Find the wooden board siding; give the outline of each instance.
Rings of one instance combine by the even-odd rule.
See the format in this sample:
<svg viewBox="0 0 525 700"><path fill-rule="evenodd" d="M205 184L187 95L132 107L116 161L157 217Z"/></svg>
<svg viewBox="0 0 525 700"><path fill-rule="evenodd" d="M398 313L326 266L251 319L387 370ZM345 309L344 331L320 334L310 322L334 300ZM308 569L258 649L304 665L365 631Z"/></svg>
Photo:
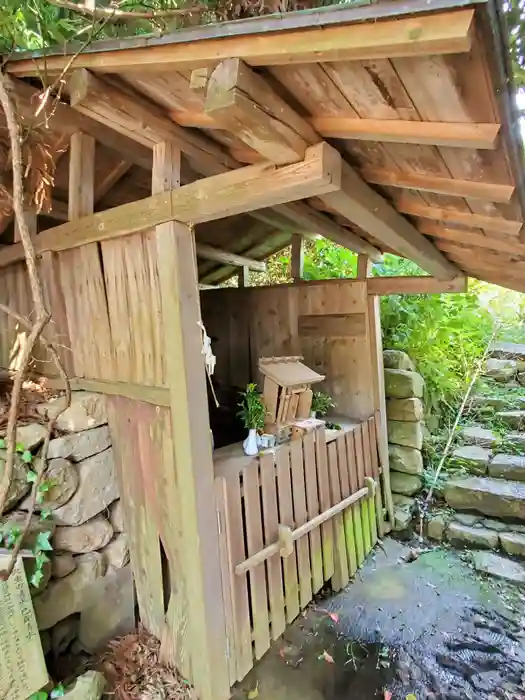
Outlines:
<svg viewBox="0 0 525 700"><path fill-rule="evenodd" d="M258 357L286 355L303 355L308 366L327 377L320 387L334 398L339 413L358 419L368 418L374 411L373 394L371 390L373 371L370 347L366 282L333 280L324 284L283 285L278 287L215 290L202 295L203 320L217 355L216 380L223 385L242 387L249 381L258 381ZM319 319L316 333L305 332L300 319L309 318L312 329L312 319ZM340 331L341 324L351 325L357 332L349 335ZM332 314L338 318L336 328L325 322Z"/></svg>

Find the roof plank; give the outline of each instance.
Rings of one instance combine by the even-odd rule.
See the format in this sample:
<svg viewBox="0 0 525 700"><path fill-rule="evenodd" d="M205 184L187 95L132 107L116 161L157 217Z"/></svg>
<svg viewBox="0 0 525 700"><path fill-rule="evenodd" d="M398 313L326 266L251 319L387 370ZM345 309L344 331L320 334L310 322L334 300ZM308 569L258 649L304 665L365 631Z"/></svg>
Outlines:
<svg viewBox="0 0 525 700"><path fill-rule="evenodd" d="M471 46L474 11L470 8L455 11L346 25L303 29L270 33L258 36L242 36L175 43L164 45L98 52L82 53L75 58L75 68L89 68L97 72L117 73L138 69L142 72L161 69L190 70L216 64L227 58L239 58L253 66L264 66L397 57L468 52ZM45 72L49 75L61 71L70 59L62 55L32 59L12 60L7 63L7 72L17 76L38 76Z"/></svg>

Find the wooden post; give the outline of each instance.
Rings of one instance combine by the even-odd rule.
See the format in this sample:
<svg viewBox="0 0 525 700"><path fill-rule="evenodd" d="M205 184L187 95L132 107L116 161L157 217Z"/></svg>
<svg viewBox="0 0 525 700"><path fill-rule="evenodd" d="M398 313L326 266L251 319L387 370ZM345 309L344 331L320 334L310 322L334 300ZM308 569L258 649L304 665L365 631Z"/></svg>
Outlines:
<svg viewBox="0 0 525 700"><path fill-rule="evenodd" d="M304 255L304 238L299 234L293 234L292 239L291 264L291 277L295 280L299 280L303 278Z"/></svg>
<svg viewBox="0 0 525 700"><path fill-rule="evenodd" d="M390 480L388 442L383 357L382 336L380 320L380 298L376 295L368 295L368 321L372 367L373 387L373 401L376 417L379 416L378 436L378 447L380 463L382 471L383 494L391 525L393 523L393 507ZM370 273L371 265L368 256L359 254L358 258L357 279L366 279Z"/></svg>
<svg viewBox="0 0 525 700"><path fill-rule="evenodd" d="M79 132L72 135L70 145L69 178L69 191L68 218L72 220L94 213L94 197L95 187L94 176L95 170L94 166L95 160L95 139L91 136Z"/></svg>
<svg viewBox="0 0 525 700"><path fill-rule="evenodd" d="M179 575L184 578L184 587L187 592L187 606L188 634L193 683L199 700L225 700L230 697L225 621L222 594L217 516L214 494L214 476L208 412L205 370L201 350L200 309L194 234L187 226L174 221L156 226L157 260L160 284L167 377L170 393L170 404L178 501L172 505L180 510L181 534L181 568ZM155 145L152 184L154 192L169 191L180 184L180 153L171 141Z"/></svg>
<svg viewBox="0 0 525 700"><path fill-rule="evenodd" d="M249 285L250 270L248 266L243 266L238 273L238 287L241 288L248 287Z"/></svg>

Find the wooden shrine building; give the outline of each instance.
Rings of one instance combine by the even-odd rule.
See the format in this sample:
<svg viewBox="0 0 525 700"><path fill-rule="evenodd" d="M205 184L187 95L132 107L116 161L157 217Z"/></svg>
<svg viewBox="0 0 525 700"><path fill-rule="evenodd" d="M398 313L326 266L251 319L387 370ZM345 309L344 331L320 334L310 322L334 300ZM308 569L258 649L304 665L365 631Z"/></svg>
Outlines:
<svg viewBox="0 0 525 700"><path fill-rule="evenodd" d="M165 655L194 685L201 700L223 700L326 581L342 588L387 527L391 516L378 295L393 293L465 291L467 275L525 292L523 155L501 9L496 0L393 1L341 6L182 30L175 35L93 43L76 56L76 47L11 57L5 68L15 83L18 110L26 126L39 129L56 171L53 180L27 208L54 324L49 331L59 343L74 387L106 393L141 619L162 641ZM235 406L238 389L259 378L260 357L302 357L335 401L342 429L328 430L313 420L296 439L249 459L235 447L240 439L225 406ZM26 316L32 311L23 254L6 194L0 215L0 300ZM303 282L301 267L302 241L319 234L360 254L358 279ZM292 243L294 284L250 287L250 270L263 271L266 257ZM387 250L416 261L430 276L413 278L367 278L368 265ZM214 381L220 406L209 400L202 349L204 324L217 359ZM43 81L64 88L47 121L36 115ZM8 320L0 325L0 350L4 365L17 328ZM2 124L0 158L8 181L9 156ZM235 274L238 287L216 288ZM50 372L42 351L40 371ZM208 439L211 423L216 450Z"/></svg>

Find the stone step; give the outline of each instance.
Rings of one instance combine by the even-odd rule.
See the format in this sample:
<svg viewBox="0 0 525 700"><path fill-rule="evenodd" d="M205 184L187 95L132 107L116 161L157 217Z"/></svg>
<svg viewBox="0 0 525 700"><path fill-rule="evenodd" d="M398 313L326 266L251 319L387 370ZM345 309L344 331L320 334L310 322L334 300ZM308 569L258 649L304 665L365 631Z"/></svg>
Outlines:
<svg viewBox="0 0 525 700"><path fill-rule="evenodd" d="M509 410L505 411L500 411L496 413L496 418L500 419L503 422L512 429L518 431L525 428L525 410Z"/></svg>
<svg viewBox="0 0 525 700"><path fill-rule="evenodd" d="M462 429L459 436L465 445L478 445L487 448L491 448L499 442L501 438L497 434L490 430L481 426L476 425L474 426L469 426Z"/></svg>
<svg viewBox="0 0 525 700"><path fill-rule="evenodd" d="M494 343L491 349L491 355L496 358L509 359L517 360L518 359L525 360L525 344L521 344L509 342L500 342L502 341Z"/></svg>
<svg viewBox="0 0 525 700"><path fill-rule="evenodd" d="M516 455L496 454L492 459L488 468L488 474L492 477L514 481L525 482L525 457Z"/></svg>
<svg viewBox="0 0 525 700"><path fill-rule="evenodd" d="M516 519L525 521L525 483L489 477L474 476L452 479L444 486L444 496L447 503L450 507L459 510L475 511L491 517Z"/></svg>
<svg viewBox="0 0 525 700"><path fill-rule="evenodd" d="M518 367L516 361L507 359L491 359L486 360L484 371L484 376L491 378L495 381L505 383L515 377L518 371Z"/></svg>
<svg viewBox="0 0 525 700"><path fill-rule="evenodd" d="M476 570L521 586L525 585L525 569L520 563L510 560L491 552L481 551L477 551L472 554L474 566Z"/></svg>

